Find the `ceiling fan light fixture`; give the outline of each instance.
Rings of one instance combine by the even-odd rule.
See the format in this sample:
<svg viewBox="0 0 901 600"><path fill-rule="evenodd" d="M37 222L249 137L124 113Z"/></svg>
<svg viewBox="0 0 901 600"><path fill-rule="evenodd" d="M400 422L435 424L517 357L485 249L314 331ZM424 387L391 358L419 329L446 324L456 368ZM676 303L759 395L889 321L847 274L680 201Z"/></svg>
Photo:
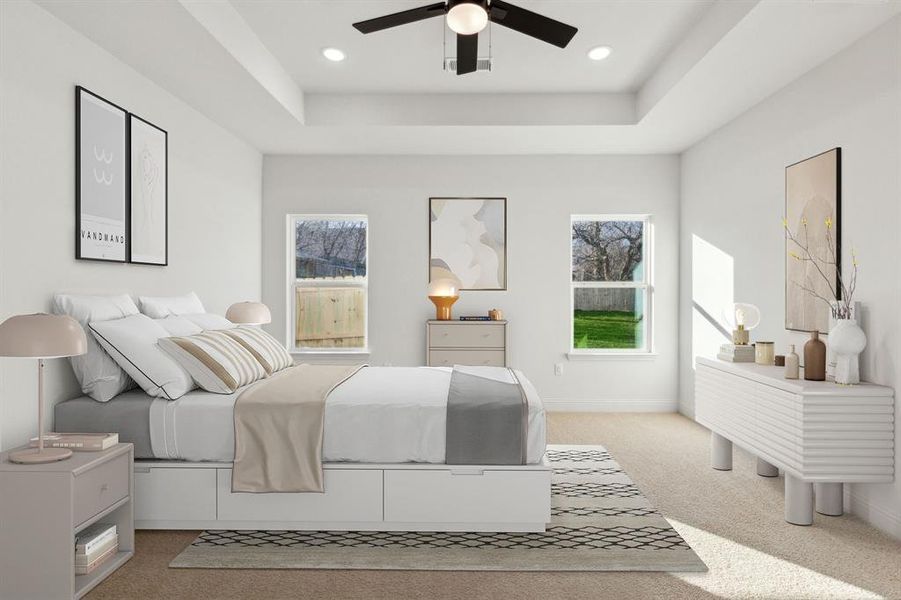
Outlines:
<svg viewBox="0 0 901 600"><path fill-rule="evenodd" d="M479 33L487 26L489 19L488 13L484 7L479 3L469 2L459 2L451 7L447 13L446 19L448 27L457 34L466 35L471 35Z"/></svg>

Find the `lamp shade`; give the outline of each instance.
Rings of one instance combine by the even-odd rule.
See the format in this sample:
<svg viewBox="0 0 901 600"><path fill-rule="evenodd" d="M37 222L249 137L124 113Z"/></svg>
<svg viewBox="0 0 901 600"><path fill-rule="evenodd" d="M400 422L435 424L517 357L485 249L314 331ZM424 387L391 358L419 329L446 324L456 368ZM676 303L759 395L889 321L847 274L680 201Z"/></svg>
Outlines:
<svg viewBox="0 0 901 600"><path fill-rule="evenodd" d="M88 346L84 331L78 322L69 316L39 313L35 314L13 316L0 323L0 356L35 358L57 358L84 354Z"/></svg>
<svg viewBox="0 0 901 600"><path fill-rule="evenodd" d="M448 278L440 278L430 282L428 290L428 297L455 297L459 296L459 287L456 280Z"/></svg>
<svg viewBox="0 0 901 600"><path fill-rule="evenodd" d="M747 303L736 303L725 306L724 310L724 316L727 323L735 330L740 324L744 329L749 330L753 329L760 323L761 315L759 309L755 305Z"/></svg>
<svg viewBox="0 0 901 600"><path fill-rule="evenodd" d="M233 323L258 325L271 323L271 314L269 309L265 304L257 302L239 302L230 306L226 313L226 318Z"/></svg>

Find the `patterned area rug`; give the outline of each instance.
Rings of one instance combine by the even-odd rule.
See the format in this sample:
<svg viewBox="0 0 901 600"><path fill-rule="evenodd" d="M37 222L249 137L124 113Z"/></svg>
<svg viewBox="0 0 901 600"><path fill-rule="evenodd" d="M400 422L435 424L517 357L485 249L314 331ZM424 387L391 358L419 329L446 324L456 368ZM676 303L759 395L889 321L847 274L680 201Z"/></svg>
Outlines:
<svg viewBox="0 0 901 600"><path fill-rule="evenodd" d="M580 571L707 571L706 566L682 538L654 508L602 446L549 446L547 456L552 469L552 518L544 533L235 531L207 530L169 564L174 568L433 570Z"/></svg>

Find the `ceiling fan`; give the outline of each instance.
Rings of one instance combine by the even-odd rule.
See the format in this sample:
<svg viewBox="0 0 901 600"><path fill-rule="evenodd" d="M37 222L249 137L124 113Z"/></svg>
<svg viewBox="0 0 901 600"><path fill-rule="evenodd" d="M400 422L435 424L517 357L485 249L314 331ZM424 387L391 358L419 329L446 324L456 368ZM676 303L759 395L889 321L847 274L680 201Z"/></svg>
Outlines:
<svg viewBox="0 0 901 600"><path fill-rule="evenodd" d="M439 16L445 16L449 28L457 34L457 76L477 71L478 49L478 33L488 25L489 21L562 48L566 47L578 30L574 27L500 0L448 0L352 24L356 29L366 34Z"/></svg>

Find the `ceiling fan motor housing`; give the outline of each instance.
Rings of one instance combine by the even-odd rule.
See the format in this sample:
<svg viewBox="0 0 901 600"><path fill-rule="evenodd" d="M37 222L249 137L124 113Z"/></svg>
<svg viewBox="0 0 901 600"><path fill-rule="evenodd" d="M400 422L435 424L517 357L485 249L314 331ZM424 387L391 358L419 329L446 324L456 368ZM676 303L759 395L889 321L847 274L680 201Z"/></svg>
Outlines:
<svg viewBox="0 0 901 600"><path fill-rule="evenodd" d="M481 7L487 12L488 10L489 0L447 0L447 9L449 10L458 5L463 4L473 4L477 5Z"/></svg>

